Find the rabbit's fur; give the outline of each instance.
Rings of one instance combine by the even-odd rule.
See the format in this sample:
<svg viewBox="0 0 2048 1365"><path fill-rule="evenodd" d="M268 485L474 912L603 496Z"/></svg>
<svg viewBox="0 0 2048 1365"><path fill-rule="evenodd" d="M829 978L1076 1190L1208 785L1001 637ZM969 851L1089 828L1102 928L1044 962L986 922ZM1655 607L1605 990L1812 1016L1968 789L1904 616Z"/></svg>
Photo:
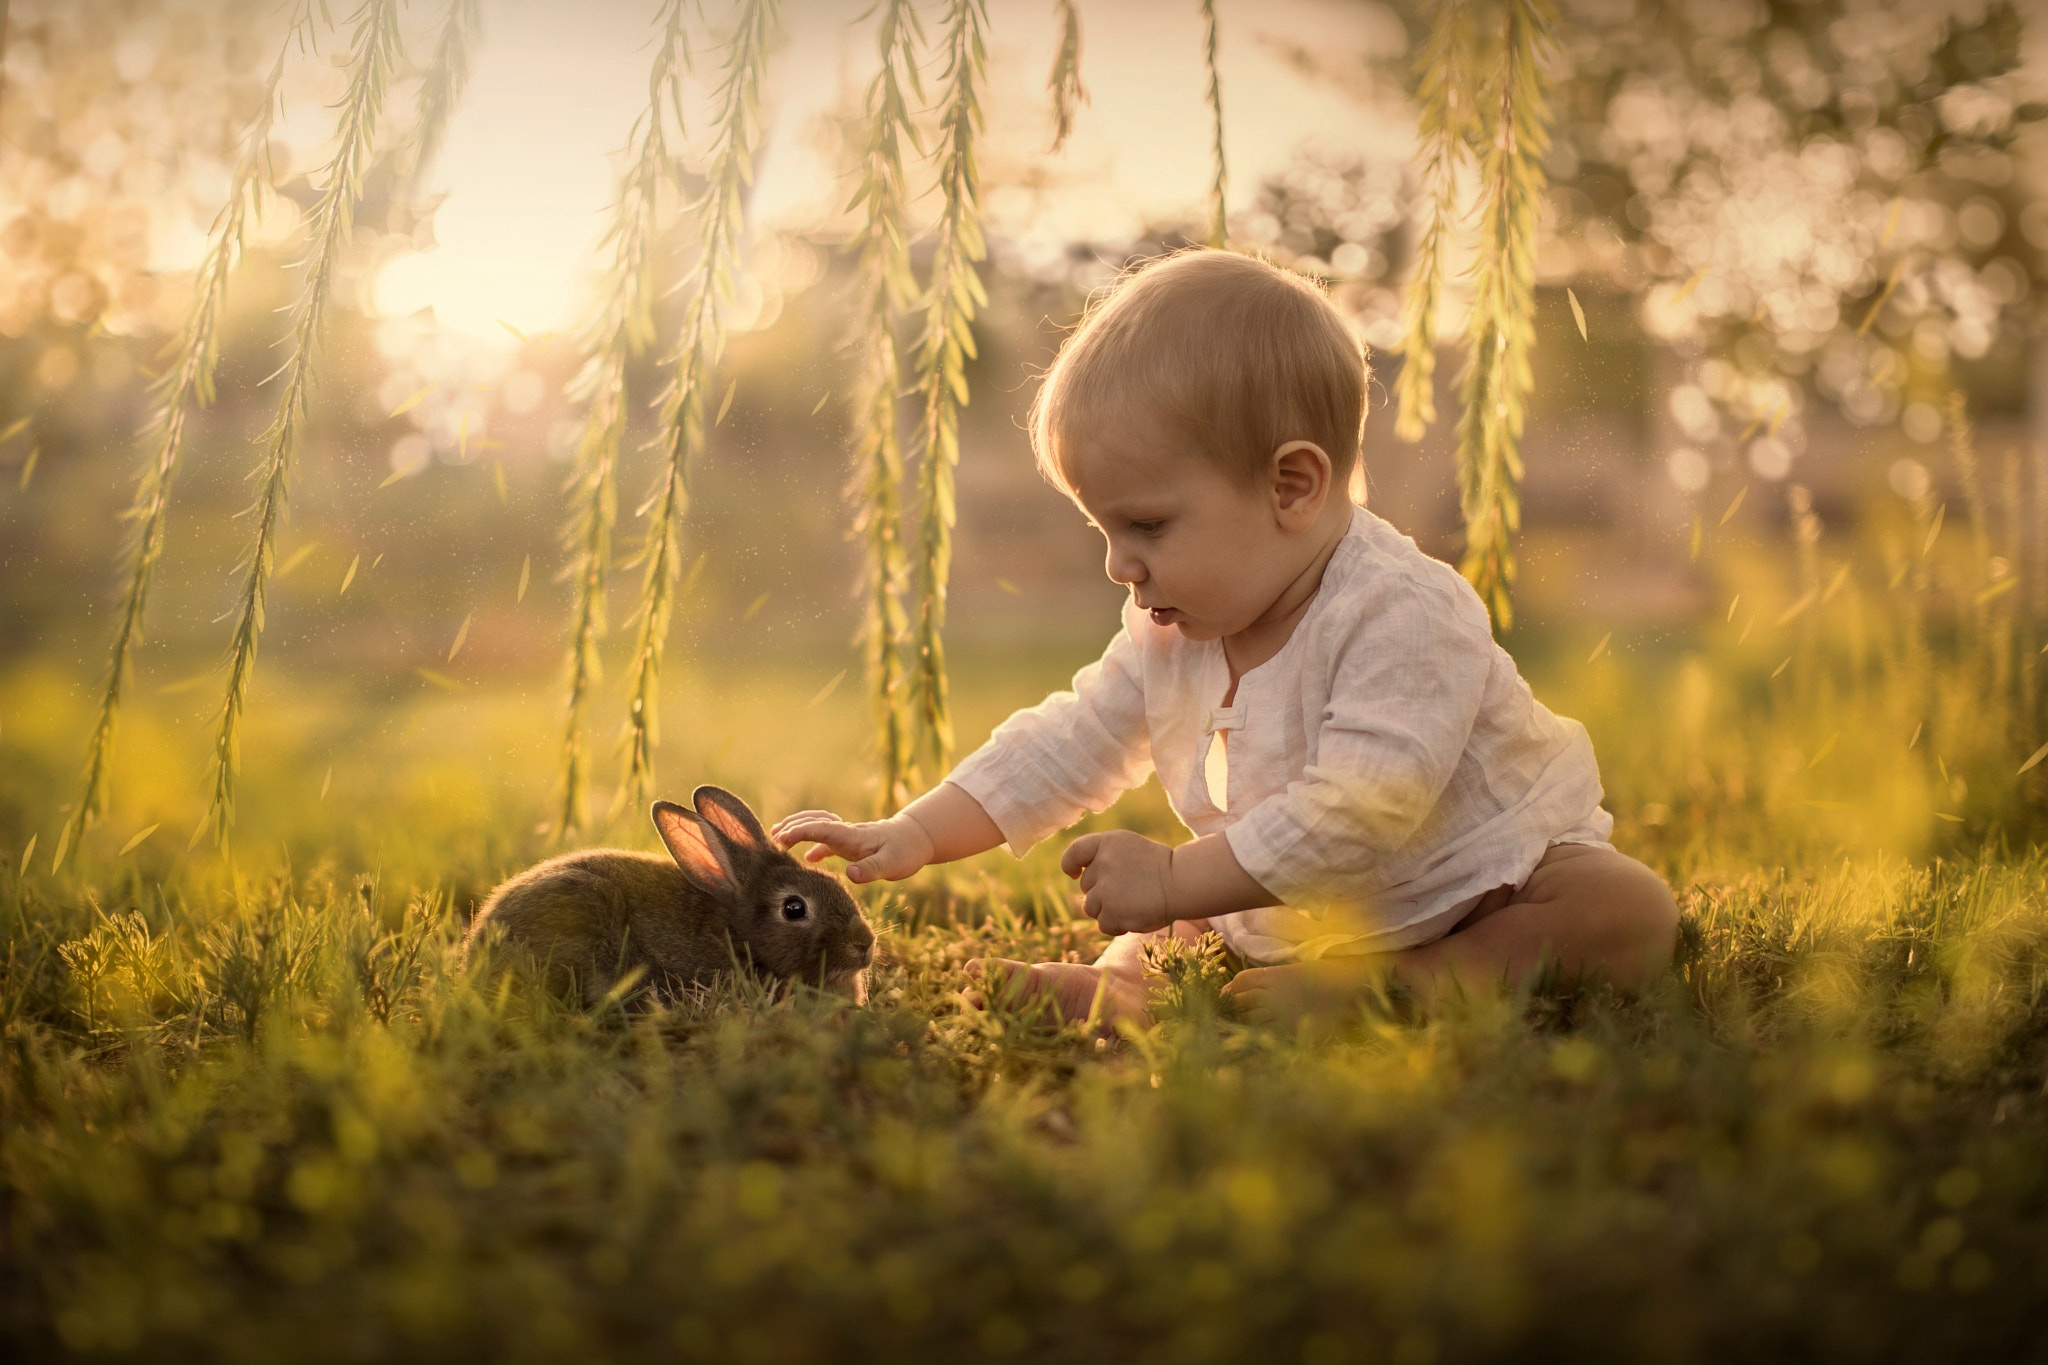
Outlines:
<svg viewBox="0 0 2048 1365"><path fill-rule="evenodd" d="M641 979L665 999L711 981L740 963L775 981L803 981L863 1001L876 937L847 890L834 877L806 866L774 845L747 804L724 789L702 785L692 796L695 812L669 802L655 802L651 816L672 857L619 849L588 849L544 861L498 886L474 917L463 951L471 961L488 938L498 959L528 955L540 966L548 988L591 1005L603 999L627 973L643 968Z"/></svg>

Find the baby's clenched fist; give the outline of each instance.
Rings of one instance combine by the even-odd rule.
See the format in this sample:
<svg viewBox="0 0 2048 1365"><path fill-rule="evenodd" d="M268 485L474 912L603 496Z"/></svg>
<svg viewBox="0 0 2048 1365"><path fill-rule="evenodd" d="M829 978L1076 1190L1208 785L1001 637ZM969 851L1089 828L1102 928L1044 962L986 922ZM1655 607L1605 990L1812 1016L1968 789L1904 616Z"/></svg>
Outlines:
<svg viewBox="0 0 2048 1365"><path fill-rule="evenodd" d="M1061 859L1062 871L1079 881L1084 893L1084 912L1096 921L1105 935L1162 930L1174 921L1170 900L1172 848L1126 830L1084 835L1069 845Z"/></svg>

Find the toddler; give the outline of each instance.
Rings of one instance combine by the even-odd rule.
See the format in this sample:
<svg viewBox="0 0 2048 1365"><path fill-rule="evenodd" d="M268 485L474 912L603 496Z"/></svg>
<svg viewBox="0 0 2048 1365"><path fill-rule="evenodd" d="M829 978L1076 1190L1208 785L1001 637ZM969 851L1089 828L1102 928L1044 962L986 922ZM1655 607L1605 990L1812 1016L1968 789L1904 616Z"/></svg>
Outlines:
<svg viewBox="0 0 2048 1365"><path fill-rule="evenodd" d="M1067 1017L1144 1018L1143 938L1215 929L1249 965L1228 987L1254 1013L1286 1020L1342 1003L1390 976L1425 1006L1448 987L1520 982L1550 964L1635 990L1667 966L1676 940L1677 907L1658 875L1612 848L1595 759L1583 726L1545 710L1492 637L1487 611L1465 580L1347 495L1365 418L1366 357L1349 325L1313 284L1252 257L1190 249L1130 273L1064 344L1034 403L1031 438L1043 472L1078 505L1107 543L1106 574L1130 589L1120 632L1067 690L1009 718L938 786L886 820L853 824L821 810L790 815L773 832L781 847L812 841L808 860L841 855L850 881L892 880L1005 843L1018 854L1156 773L1192 840L1171 848L1127 830L1085 835L1066 848L1061 866L1085 891L1084 909L1113 940L1095 964L989 962L976 967L1050 994Z"/></svg>

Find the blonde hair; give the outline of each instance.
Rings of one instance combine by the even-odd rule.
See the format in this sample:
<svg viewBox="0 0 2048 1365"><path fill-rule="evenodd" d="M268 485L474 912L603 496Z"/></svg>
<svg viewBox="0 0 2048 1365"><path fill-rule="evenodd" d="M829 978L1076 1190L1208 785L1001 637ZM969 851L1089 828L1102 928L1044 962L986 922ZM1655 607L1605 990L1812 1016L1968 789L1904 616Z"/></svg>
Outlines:
<svg viewBox="0 0 2048 1365"><path fill-rule="evenodd" d="M1314 282L1260 259L1220 250L1193 247L1139 265L1092 305L1047 372L1031 409L1031 440L1039 467L1051 483L1072 494L1068 465L1076 435L1135 413L1162 423L1166 434L1248 487L1264 476L1274 451L1290 440L1312 440L1330 457L1334 483L1343 487L1357 458L1364 422L1368 361L1360 338Z"/></svg>

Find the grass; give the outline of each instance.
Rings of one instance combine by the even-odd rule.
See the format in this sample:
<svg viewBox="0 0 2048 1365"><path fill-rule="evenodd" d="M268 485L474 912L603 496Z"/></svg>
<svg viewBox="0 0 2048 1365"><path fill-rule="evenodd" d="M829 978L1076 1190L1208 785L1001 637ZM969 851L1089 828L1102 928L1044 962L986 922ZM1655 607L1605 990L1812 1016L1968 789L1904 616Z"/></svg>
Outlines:
<svg viewBox="0 0 2048 1365"><path fill-rule="evenodd" d="M852 1358L1427 1361L1562 1355L1670 1359L2023 1357L2048 1347L2042 1146L2048 1135L2048 856L2035 846L2041 770L2012 778L2023 722L1986 699L1971 639L1931 623L1916 648L1880 601L1834 600L1819 632L1772 626L1797 594L1732 558L1724 570L1764 615L1746 634L1741 610L1678 646L1532 638L1518 644L1540 695L1593 730L1621 843L1672 878L1687 924L1674 972L1640 1001L1560 985L1473 998L1419 1023L1365 1009L1312 1037L1219 1021L1191 990L1156 1028L1104 1043L1015 1007L960 1009L961 967L976 955L1089 957L1098 946L1044 847L1019 863L1000 853L865 895L888 931L867 1010L733 987L666 1014L592 1013L477 987L450 966L465 914L498 878L542 853L553 749L544 687L371 699L300 681L290 703L255 712L237 860L182 850L204 741L141 702L128 721L127 823L110 822L55 879L19 849L59 816L87 691L26 667L1 678L0 840L0 1197L6 1220L0 1332L15 1353L261 1360L460 1356L792 1360ZM817 681L783 659L765 676L701 676L666 698L674 715L722 715L662 751L669 782L728 781L772 811L817 800L857 806L862 698L834 693L789 730ZM975 734L1058 679L1053 664L960 674L962 733ZM1101 818L1165 836L1170 819L1151 788Z"/></svg>

